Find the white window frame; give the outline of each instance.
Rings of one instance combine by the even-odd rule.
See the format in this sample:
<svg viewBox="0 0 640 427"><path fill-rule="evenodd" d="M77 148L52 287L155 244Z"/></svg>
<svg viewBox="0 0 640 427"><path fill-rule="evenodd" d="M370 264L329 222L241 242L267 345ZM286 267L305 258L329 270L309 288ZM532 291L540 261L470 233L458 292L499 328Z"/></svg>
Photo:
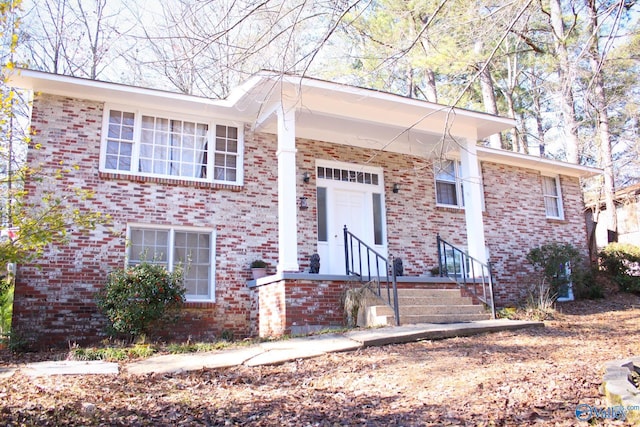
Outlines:
<svg viewBox="0 0 640 427"><path fill-rule="evenodd" d="M465 209L465 205L463 189L462 167L461 160L456 158L446 159L436 159L433 163L433 174L436 206L450 208L455 208L463 210ZM437 172L440 162L449 161L453 163L454 167L455 180L457 200L457 204L450 204L440 203L438 200L438 190L437 186L439 181L446 182L437 179ZM485 210L485 201L483 180L482 173L482 165L480 161L478 161L478 169L481 175L479 178L480 195L483 213ZM452 181L445 181L450 183Z"/></svg>
<svg viewBox="0 0 640 427"><path fill-rule="evenodd" d="M543 200L546 218L553 219L564 220L564 214L561 188L559 175L543 175L541 180ZM555 184L556 194L548 194L546 191L545 179L553 179ZM547 200L551 200L549 199L554 199L558 214L557 216L551 215L550 214L547 208Z"/></svg>
<svg viewBox="0 0 640 427"><path fill-rule="evenodd" d="M130 263L131 237L131 233L132 229L139 229L163 231L168 231L168 250L166 263L168 271L173 271L175 266L174 253L174 237L176 232L187 232L209 234L210 241L209 254L209 261L210 269L209 271L208 296L188 294L185 295L187 302L215 302L215 280L216 270L215 266L216 242L216 232L214 228L200 227L176 226L149 224L132 223L127 224L126 237L127 244L125 260L125 267L135 265ZM145 261L154 265L153 259ZM165 264L159 262L158 264Z"/></svg>
<svg viewBox="0 0 640 427"><path fill-rule="evenodd" d="M244 127L242 123L220 120L213 120L209 118L150 109L142 109L124 105L112 104L105 104L103 116L99 170L102 172L133 176L144 176L175 180L217 183L231 185L242 185L244 177ZM151 116L155 118L192 122L208 125L207 138L207 178L192 177L177 175L161 174L150 172L141 172L137 171L140 160L142 116ZM110 113L113 110L134 114L134 121L133 144L131 156L131 166L129 170L109 169L106 166L108 133ZM237 128L236 181L215 179L216 129L217 125ZM220 153L229 154L224 152Z"/></svg>
<svg viewBox="0 0 640 427"><path fill-rule="evenodd" d="M438 159L434 161L434 167L433 171L435 192L436 206L464 209L464 201L461 171L461 164L460 160L454 159ZM443 203L438 200L438 182L443 182L455 185L456 197L456 204L451 204ZM451 162L454 167L454 177L455 181L449 181L439 180L437 176L443 162Z"/></svg>

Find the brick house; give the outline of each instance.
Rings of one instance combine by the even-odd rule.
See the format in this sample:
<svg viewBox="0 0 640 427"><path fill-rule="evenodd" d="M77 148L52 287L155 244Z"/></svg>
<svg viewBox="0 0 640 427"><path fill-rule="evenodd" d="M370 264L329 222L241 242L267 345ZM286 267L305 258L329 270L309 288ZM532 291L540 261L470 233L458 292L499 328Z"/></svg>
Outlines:
<svg viewBox="0 0 640 427"><path fill-rule="evenodd" d="M429 271L439 263L437 234L481 261L492 260L497 305L515 304L526 294L529 271L524 255L532 248L552 241L569 242L587 253L584 210L579 178L599 173L596 169L480 146L478 142L515 124L509 119L326 81L259 72L223 101L26 70L13 76L13 85L34 91L31 125L35 133L32 142L43 148L29 151L28 161L52 172L61 164L77 166L62 182L93 190L96 195L88 207L111 215L113 222L86 235L74 235L67 246L51 247L39 265L19 265L17 269L13 327L16 333L45 347L96 340L106 321L96 312L93 298L110 270L140 261L141 253L152 253L169 268L188 257L190 265L186 278L187 300L182 321L163 332L170 338L211 339L228 330L237 336L276 335L343 323L340 296L353 279L345 274L344 226L385 257L396 256L403 260L405 286L428 282ZM249 266L254 259L263 259L270 264L269 276L252 281ZM29 196L36 202L45 184L28 183ZM320 274L309 274L311 255L320 254Z"/></svg>

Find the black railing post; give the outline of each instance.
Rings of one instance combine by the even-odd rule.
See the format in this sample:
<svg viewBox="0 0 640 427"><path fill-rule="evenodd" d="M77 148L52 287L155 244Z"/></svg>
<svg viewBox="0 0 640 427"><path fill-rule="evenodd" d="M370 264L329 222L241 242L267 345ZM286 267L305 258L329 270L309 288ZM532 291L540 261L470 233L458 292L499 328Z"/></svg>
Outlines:
<svg viewBox="0 0 640 427"><path fill-rule="evenodd" d="M381 299L385 300L381 287L381 281L380 264L383 263L385 270L385 278L387 294L386 301L394 310L397 325L400 324L399 306L397 292L397 281L395 269L393 269L392 284L390 280L390 272L389 274L390 263L389 259L381 255L372 248L348 231L346 224L343 228L345 248L345 269L348 276L352 274L358 276L361 282L365 279L362 269L363 269L363 247L366 254L366 268L368 269L367 276L369 282L371 282L373 264L372 266L371 257L375 257L376 276L378 284L377 289L377 294ZM355 264L353 243L354 239L358 245L357 250L359 260L357 267ZM393 286L393 299L391 296L391 286ZM355 271L356 266L360 271Z"/></svg>
<svg viewBox="0 0 640 427"><path fill-rule="evenodd" d="M440 275L455 279L458 285L470 292L491 309L491 315L494 320L496 317L496 312L493 285L494 284L491 264L488 260L484 263L474 258L467 253L441 239L438 233L437 238ZM479 265L481 277L480 284L482 287L482 293L477 291L478 281L476 275L476 262ZM447 254L448 248L450 248L452 253L452 266L453 272L449 272ZM457 257L459 253L460 258L459 265L460 270L459 275L457 270L458 264ZM486 276L488 283L484 280Z"/></svg>
<svg viewBox="0 0 640 427"><path fill-rule="evenodd" d="M347 277L350 273L349 268L349 252L347 240L348 240L348 230L346 225L344 225L343 233L344 237L344 241L345 261L346 273Z"/></svg>
<svg viewBox="0 0 640 427"><path fill-rule="evenodd" d="M397 281L395 265L394 261L392 256L391 260L392 272L393 299L394 298L393 304L396 326L400 326L399 301L398 300Z"/></svg>
<svg viewBox="0 0 640 427"><path fill-rule="evenodd" d="M443 278L443 270L442 253L441 249L442 241L438 232L437 237L437 248L438 254L439 272L439 276Z"/></svg>
<svg viewBox="0 0 640 427"><path fill-rule="evenodd" d="M488 259L487 262L488 275L489 283L489 296L491 303L491 311L492 319L496 319L496 312L494 295L493 286L493 282L492 265L491 263Z"/></svg>

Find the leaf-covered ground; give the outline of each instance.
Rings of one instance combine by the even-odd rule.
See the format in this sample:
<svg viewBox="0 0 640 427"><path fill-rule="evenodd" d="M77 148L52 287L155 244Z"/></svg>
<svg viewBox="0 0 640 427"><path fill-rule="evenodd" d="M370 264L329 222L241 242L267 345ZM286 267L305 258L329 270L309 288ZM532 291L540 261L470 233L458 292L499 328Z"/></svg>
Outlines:
<svg viewBox="0 0 640 427"><path fill-rule="evenodd" d="M0 425L221 425L288 426L431 426L462 425L475 426L556 425L561 426L590 425L575 418L575 407L582 402L601 409L607 406L599 392L604 362L640 354L640 298L631 295L619 294L606 300L569 303L560 306L560 313L544 327L460 338L367 348L356 352L338 353L277 366L207 370L183 374L142 377L127 376L67 376L28 378L19 373L8 379L0 379ZM621 421L593 419L591 425L627 425ZM4 352L0 366L21 362Z"/></svg>

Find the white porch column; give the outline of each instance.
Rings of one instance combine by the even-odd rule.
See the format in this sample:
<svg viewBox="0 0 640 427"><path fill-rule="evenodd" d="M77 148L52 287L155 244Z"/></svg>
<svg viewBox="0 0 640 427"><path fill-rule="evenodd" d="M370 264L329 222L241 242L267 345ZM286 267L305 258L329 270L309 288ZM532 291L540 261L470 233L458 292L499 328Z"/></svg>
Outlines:
<svg viewBox="0 0 640 427"><path fill-rule="evenodd" d="M277 268L277 272L298 272L297 223L296 168L295 125L295 107L288 108L282 104L277 110L278 125L277 129L278 146L276 155L278 162L278 232L279 261Z"/></svg>
<svg viewBox="0 0 640 427"><path fill-rule="evenodd" d="M486 263L487 259L483 218L482 201L481 171L478 161L476 143L475 138L465 138L460 151L461 155L461 176L463 184L463 190L465 206L465 213L467 234L468 250L469 255L481 262Z"/></svg>

